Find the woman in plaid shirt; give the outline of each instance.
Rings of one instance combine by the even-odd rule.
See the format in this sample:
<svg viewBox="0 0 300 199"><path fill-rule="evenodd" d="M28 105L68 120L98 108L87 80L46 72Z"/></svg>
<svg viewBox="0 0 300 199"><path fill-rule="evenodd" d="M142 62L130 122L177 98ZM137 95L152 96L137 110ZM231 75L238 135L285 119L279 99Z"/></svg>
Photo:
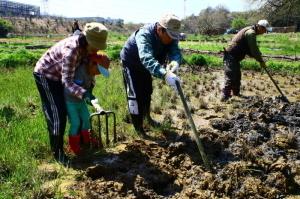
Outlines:
<svg viewBox="0 0 300 199"><path fill-rule="evenodd" d="M103 24L93 22L85 25L83 33L79 35L75 35L62 40L49 49L40 59L35 66L33 75L41 98L43 111L45 115L49 134L51 149L56 160L62 163L68 163L63 148L63 140L66 123L66 108L64 96L64 89L66 89L74 96L80 99L84 99L89 97L89 92L82 87L74 83L73 79L75 74L76 67L80 65L80 63L90 55L98 52L96 51L105 49L107 45L106 42L108 33L107 29Z"/></svg>

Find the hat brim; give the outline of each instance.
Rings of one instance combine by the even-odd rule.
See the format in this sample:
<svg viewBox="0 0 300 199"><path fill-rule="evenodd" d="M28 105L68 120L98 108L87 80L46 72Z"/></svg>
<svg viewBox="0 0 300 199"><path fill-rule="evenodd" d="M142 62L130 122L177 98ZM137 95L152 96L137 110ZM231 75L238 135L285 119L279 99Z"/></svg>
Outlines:
<svg viewBox="0 0 300 199"><path fill-rule="evenodd" d="M179 36L181 34L178 32L171 31L167 29L166 30L167 34L174 40L179 40Z"/></svg>
<svg viewBox="0 0 300 199"><path fill-rule="evenodd" d="M105 77L109 77L110 73L109 70L104 67L100 65L97 66L99 67L97 67L100 74L101 74Z"/></svg>
<svg viewBox="0 0 300 199"><path fill-rule="evenodd" d="M107 48L107 46L106 42L101 41L97 41L93 40L94 41L89 40L88 37L86 37L87 39L88 44L94 48L98 50L103 50Z"/></svg>

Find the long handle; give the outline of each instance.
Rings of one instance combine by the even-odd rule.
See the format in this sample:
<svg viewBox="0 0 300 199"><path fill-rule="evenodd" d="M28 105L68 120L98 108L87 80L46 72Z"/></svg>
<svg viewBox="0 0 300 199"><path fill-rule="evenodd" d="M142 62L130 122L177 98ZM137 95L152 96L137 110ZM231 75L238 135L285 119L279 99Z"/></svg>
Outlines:
<svg viewBox="0 0 300 199"><path fill-rule="evenodd" d="M261 66L265 71L275 86L281 95L285 102L286 101L288 103L290 103L286 96L285 96L275 81L269 72L266 67L262 66Z"/></svg>
<svg viewBox="0 0 300 199"><path fill-rule="evenodd" d="M197 146L205 166L208 170L211 170L211 166L209 161L204 151L204 148L202 143L197 134L197 131L190 111L186 101L181 87L179 82L177 80L176 82L176 86L182 102L185 110L186 115L189 121L190 125L192 129L193 135L196 142Z"/></svg>

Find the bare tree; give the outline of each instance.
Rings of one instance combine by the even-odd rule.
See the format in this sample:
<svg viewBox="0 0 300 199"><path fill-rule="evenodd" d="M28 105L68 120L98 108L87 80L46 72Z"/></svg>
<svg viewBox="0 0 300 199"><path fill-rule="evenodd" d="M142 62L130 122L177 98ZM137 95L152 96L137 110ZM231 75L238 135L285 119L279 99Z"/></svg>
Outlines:
<svg viewBox="0 0 300 199"><path fill-rule="evenodd" d="M205 34L211 35L215 34L219 34L223 33L226 29L226 28L230 27L229 11L224 7L222 6L217 6L219 7L213 8L209 7L201 11L198 18L198 24L200 33Z"/></svg>
<svg viewBox="0 0 300 199"><path fill-rule="evenodd" d="M192 15L186 18L182 21L182 27L183 31L188 33L192 33L194 34L199 32L197 23L198 19L198 17L194 15Z"/></svg>
<svg viewBox="0 0 300 199"><path fill-rule="evenodd" d="M260 11L261 10L265 15L265 17L269 19L273 25L282 26L297 25L297 23L299 28L300 24L300 0L249 0L247 1L254 3L258 3L261 7Z"/></svg>

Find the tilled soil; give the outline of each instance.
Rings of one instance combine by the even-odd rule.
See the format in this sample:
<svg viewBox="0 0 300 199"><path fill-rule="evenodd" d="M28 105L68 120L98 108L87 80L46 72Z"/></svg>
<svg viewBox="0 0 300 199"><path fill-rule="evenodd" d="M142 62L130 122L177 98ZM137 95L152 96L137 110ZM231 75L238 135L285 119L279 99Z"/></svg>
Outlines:
<svg viewBox="0 0 300 199"><path fill-rule="evenodd" d="M79 190L85 193L80 197L87 198L283 198L289 195L299 195L300 171L300 103L285 104L278 99L253 97L240 102L239 112L227 119L219 118L210 120L210 127L199 130L206 152L212 162L213 170L209 171L205 169L195 142L189 137L187 130L180 133L164 130L159 138L136 140L120 144L120 150L103 154L97 160L92 167L87 168L85 172L86 177L78 179L78 183L73 186L73 190Z"/></svg>

